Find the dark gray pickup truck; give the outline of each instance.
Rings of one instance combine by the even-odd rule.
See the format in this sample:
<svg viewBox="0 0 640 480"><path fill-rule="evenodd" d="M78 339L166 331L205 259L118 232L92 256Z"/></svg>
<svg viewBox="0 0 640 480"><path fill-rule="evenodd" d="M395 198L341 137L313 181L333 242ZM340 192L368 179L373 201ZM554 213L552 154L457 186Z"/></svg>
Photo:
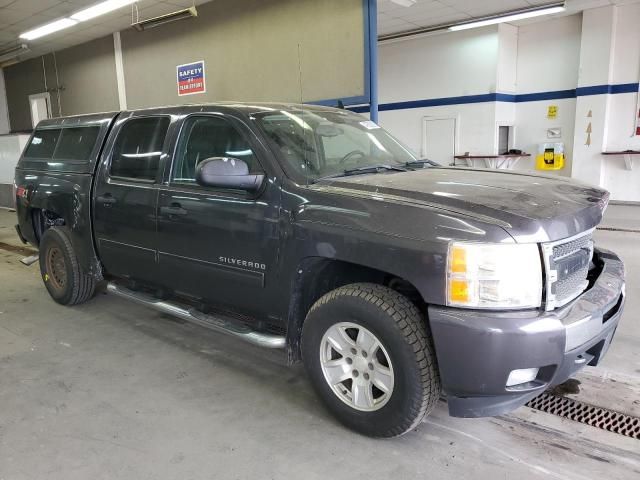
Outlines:
<svg viewBox="0 0 640 480"><path fill-rule="evenodd" d="M608 203L608 192L561 178L522 173L444 167L419 159L373 122L344 110L299 105L230 103L173 107L78 116L44 121L36 128L15 172L19 237L39 247L41 273L48 292L58 304L73 305L89 300L99 285L112 293L265 347L286 349L289 362L303 360L313 385L328 408L348 427L370 436L398 436L416 427L444 392L451 415L463 417L493 416L515 409L553 385L563 382L584 365L597 365L609 347L624 305L624 265L614 253L593 247L592 235Z"/></svg>

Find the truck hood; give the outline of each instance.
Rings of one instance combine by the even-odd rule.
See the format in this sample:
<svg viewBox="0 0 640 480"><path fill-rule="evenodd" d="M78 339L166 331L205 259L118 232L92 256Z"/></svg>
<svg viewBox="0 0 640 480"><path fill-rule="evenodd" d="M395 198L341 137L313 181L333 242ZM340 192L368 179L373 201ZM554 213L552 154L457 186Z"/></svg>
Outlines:
<svg viewBox="0 0 640 480"><path fill-rule="evenodd" d="M524 172L501 171L477 169L432 167L410 172L370 174L336 178L323 186L338 193L365 196L377 201L400 203L444 210L501 226L518 242L541 242L562 239L593 228L600 222L610 194L605 190L560 177Z"/></svg>

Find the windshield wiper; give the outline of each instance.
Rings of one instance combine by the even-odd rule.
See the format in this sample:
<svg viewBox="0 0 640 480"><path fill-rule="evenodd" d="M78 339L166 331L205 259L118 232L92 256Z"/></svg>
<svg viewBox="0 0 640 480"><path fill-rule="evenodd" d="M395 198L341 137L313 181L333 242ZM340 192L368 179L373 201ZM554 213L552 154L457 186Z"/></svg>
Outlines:
<svg viewBox="0 0 640 480"><path fill-rule="evenodd" d="M407 162L406 161L405 166L410 167L420 167L425 168L428 166L441 166L441 165L434 161L427 159L420 159L413 161Z"/></svg>
<svg viewBox="0 0 640 480"><path fill-rule="evenodd" d="M371 174L380 173L383 171L393 171L404 172L409 171L405 168L400 166L396 166L385 164L379 164L377 165L371 165L357 168L349 169L345 169L343 172L325 176L317 179L314 181L316 182L327 179L349 176L365 174Z"/></svg>

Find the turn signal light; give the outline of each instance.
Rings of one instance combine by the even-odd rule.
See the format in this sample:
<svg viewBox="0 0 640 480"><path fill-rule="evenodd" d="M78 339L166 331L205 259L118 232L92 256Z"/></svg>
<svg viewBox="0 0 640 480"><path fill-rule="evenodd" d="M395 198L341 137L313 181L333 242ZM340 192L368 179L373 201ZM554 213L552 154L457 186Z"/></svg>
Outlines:
<svg viewBox="0 0 640 480"><path fill-rule="evenodd" d="M465 249L459 246L454 245L451 249L450 271L453 273L466 273L467 269L467 264L466 253Z"/></svg>
<svg viewBox="0 0 640 480"><path fill-rule="evenodd" d="M449 296L450 301L464 303L469 301L469 282L466 280L451 279L449 286Z"/></svg>

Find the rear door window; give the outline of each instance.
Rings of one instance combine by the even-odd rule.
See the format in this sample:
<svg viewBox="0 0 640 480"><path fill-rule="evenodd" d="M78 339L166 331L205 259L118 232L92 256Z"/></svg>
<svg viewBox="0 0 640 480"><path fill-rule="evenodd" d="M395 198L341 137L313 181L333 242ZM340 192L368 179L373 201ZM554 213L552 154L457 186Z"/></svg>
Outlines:
<svg viewBox="0 0 640 480"><path fill-rule="evenodd" d="M100 127L77 127L63 128L53 158L57 160L66 160L89 161L95 145L98 136L100 131Z"/></svg>
<svg viewBox="0 0 640 480"><path fill-rule="evenodd" d="M170 121L168 117L143 117L129 120L124 124L119 133L114 146L110 170L110 176L136 180L151 181L156 179L160 163L164 141Z"/></svg>
<svg viewBox="0 0 640 480"><path fill-rule="evenodd" d="M39 130L35 132L24 154L25 158L39 158L48 159L52 158L55 149L60 135L61 129L46 129L44 130Z"/></svg>

